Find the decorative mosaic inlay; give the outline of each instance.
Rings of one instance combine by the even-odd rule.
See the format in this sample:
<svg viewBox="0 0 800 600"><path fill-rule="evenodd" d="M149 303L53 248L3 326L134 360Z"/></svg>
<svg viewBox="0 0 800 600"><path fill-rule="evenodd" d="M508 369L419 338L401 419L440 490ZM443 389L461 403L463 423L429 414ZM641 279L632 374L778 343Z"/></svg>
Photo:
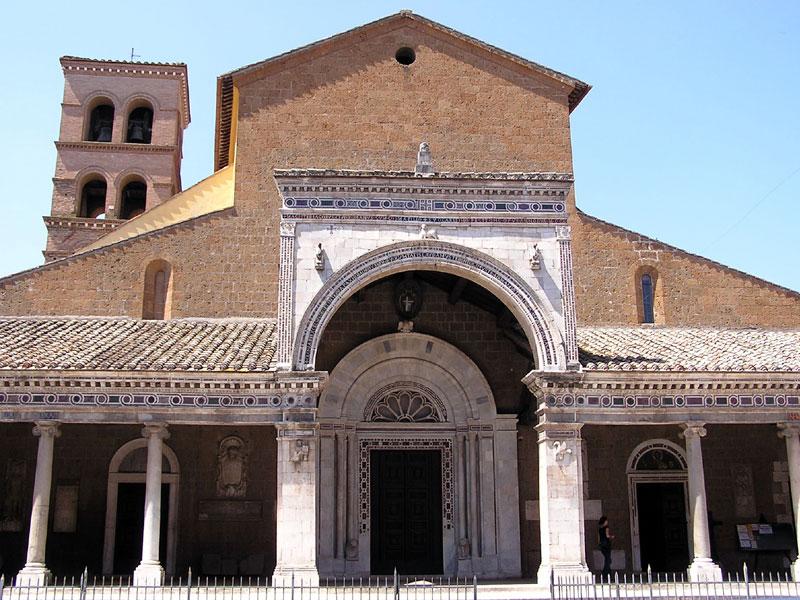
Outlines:
<svg viewBox="0 0 800 600"><path fill-rule="evenodd" d="M578 407L635 409L640 408L716 408L724 407L741 408L772 408L795 407L800 406L800 396L778 394L774 395L755 394L749 395L660 395L656 396L636 395L625 396L607 395L547 395L546 404L551 407Z"/></svg>
<svg viewBox="0 0 800 600"><path fill-rule="evenodd" d="M369 254L348 264L326 283L314 298L301 324L296 349L295 366L299 369L313 368L316 352L324 327L340 304L365 282L374 276L404 265L443 264L474 273L503 291L524 315L521 322L530 324L533 329L542 363L539 368L558 364L557 346L543 313L535 300L532 290L515 274L498 263L459 246L442 242L426 240L398 245Z"/></svg>
<svg viewBox="0 0 800 600"><path fill-rule="evenodd" d="M564 194L560 191L542 190L524 190L524 196L540 197L540 200L522 199L516 201L475 199L386 198L299 197L284 197L284 207L290 209L345 210L394 210L440 212L503 212L520 213L565 212Z"/></svg>
<svg viewBox="0 0 800 600"><path fill-rule="evenodd" d="M171 408L280 408L303 407L313 408L316 404L313 396L295 395L245 395L167 394L72 393L68 394L58 393L41 394L33 393L0 393L0 405L12 405L40 407L44 406L109 407L130 407L135 408L148 407Z"/></svg>
<svg viewBox="0 0 800 600"><path fill-rule="evenodd" d="M453 528L454 501L454 477L452 440L444 439L408 438L404 439L367 439L359 441L359 497L360 533L367 533L370 529L370 508L371 504L370 481L370 471L371 467L370 454L372 450L441 450L442 494L442 516L444 529L449 530Z"/></svg>
<svg viewBox="0 0 800 600"><path fill-rule="evenodd" d="M443 403L430 388L415 382L398 382L386 386L377 391L368 402L364 414L365 421L372 422L409 422L413 423L428 422L447 422L447 414Z"/></svg>

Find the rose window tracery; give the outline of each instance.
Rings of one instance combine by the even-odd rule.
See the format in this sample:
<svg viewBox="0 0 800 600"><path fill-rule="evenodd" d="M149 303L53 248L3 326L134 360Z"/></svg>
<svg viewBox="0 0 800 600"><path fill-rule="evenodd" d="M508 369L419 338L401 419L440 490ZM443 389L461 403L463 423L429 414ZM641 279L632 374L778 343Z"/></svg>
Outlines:
<svg viewBox="0 0 800 600"><path fill-rule="evenodd" d="M366 421L375 422L437 423L446 421L446 412L443 404L433 391L425 386L412 382L401 382L387 386L376 392L367 404L364 416Z"/></svg>

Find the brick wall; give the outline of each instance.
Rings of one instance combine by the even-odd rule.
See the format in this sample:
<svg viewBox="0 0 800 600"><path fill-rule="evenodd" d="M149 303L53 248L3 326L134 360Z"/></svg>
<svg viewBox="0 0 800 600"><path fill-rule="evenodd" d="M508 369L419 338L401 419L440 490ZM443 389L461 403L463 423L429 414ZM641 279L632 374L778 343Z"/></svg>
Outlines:
<svg viewBox="0 0 800 600"><path fill-rule="evenodd" d="M640 322L637 298L637 275L646 267L657 273L655 308L656 323L668 325L797 327L800 322L800 294L769 283L762 280L578 212L572 216L574 279L579 324L590 325L636 324Z"/></svg>
<svg viewBox="0 0 800 600"><path fill-rule="evenodd" d="M382 169L413 168L419 141L429 140L436 170L572 171L566 90L544 78L421 30L405 27L363 38L352 37L329 52L286 59L241 80L236 173L236 217L205 219L9 280L0 281L0 314L42 314L141 315L143 273L147 262L158 257L172 262L175 272L173 316L222 316L274 317L277 311L278 223L279 195L271 174L275 167L316 167ZM796 326L800 319L800 296L580 214L572 214L576 293L580 324L630 324L638 322L634 272L644 264L657 268L664 299L656 305L657 320L666 324ZM407 69L396 63L393 52L402 44L416 48L417 61Z"/></svg>

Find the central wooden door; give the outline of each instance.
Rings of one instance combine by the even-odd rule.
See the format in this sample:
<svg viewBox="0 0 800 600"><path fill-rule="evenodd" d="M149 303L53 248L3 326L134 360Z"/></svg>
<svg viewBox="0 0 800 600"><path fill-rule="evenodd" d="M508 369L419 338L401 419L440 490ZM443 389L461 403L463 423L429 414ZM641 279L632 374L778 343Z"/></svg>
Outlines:
<svg viewBox="0 0 800 600"><path fill-rule="evenodd" d="M118 488L115 542L114 549L114 574L131 574L141 561L142 553L144 519L145 483L118 483ZM170 484L162 484L161 491L160 542L159 556L163 562L166 558L166 554Z"/></svg>
<svg viewBox="0 0 800 600"><path fill-rule="evenodd" d="M376 574L391 574L395 568L402 574L442 574L442 537L441 450L372 450L371 455L371 573Z"/></svg>

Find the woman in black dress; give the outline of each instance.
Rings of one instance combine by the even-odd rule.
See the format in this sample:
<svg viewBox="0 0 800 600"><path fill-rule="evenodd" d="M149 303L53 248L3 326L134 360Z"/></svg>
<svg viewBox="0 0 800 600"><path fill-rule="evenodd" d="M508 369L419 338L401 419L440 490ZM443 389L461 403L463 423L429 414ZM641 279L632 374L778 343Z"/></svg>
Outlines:
<svg viewBox="0 0 800 600"><path fill-rule="evenodd" d="M604 563L602 572L602 576L606 578L610 577L611 571L611 542L614 538L610 531L607 516L602 516L598 523L598 537L599 547L604 559Z"/></svg>

